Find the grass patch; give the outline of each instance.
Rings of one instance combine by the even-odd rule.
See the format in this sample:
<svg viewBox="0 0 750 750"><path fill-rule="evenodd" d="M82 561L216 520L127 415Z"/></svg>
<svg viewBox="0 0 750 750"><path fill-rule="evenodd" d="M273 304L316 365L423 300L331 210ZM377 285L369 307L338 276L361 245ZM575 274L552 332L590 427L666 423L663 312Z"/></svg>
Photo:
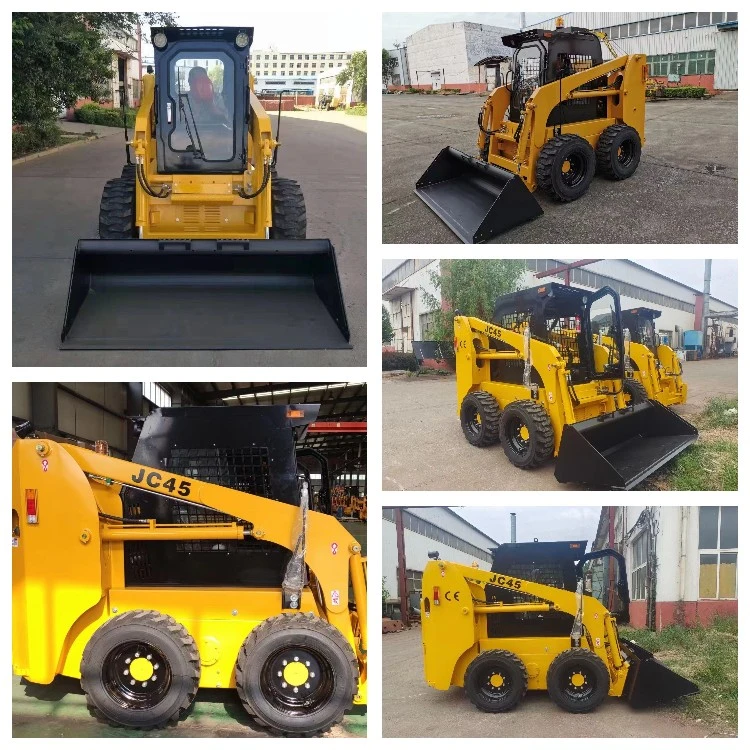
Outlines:
<svg viewBox="0 0 750 750"><path fill-rule="evenodd" d="M699 440L674 459L666 469L644 484L643 489L695 491L738 491L738 399L718 397L710 400L694 421L699 431Z"/></svg>
<svg viewBox="0 0 750 750"><path fill-rule="evenodd" d="M655 654L659 660L678 673L696 683L702 691L697 695L683 698L676 704L687 716L705 723L716 731L725 734L736 734L738 722L738 621L736 617L717 617L710 626L688 628L677 625L670 626L657 633L647 630L619 627L621 636L632 640Z"/></svg>
<svg viewBox="0 0 750 750"><path fill-rule="evenodd" d="M367 116L367 105L363 104L359 104L345 110L346 114L350 115L359 116Z"/></svg>

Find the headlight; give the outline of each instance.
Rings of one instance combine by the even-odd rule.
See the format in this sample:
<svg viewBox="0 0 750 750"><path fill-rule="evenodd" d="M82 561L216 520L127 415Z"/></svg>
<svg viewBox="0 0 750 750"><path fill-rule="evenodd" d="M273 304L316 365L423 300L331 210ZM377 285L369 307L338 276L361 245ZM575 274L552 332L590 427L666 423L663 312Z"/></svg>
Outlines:
<svg viewBox="0 0 750 750"><path fill-rule="evenodd" d="M249 43L249 35L243 32L240 32L236 37L235 41L237 48L242 48L246 47Z"/></svg>
<svg viewBox="0 0 750 750"><path fill-rule="evenodd" d="M160 32L154 36L153 41L154 46L160 49L166 47L167 43L167 38L165 34Z"/></svg>

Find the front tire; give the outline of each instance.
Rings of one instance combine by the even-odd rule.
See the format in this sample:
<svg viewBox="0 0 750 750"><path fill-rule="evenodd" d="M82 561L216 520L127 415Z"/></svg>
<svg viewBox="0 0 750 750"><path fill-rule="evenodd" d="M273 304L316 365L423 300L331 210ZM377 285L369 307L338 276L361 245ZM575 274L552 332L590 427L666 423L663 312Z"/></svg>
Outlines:
<svg viewBox="0 0 750 750"><path fill-rule="evenodd" d="M272 226L269 234L271 239L306 239L306 210L304 198L301 188L295 180L276 177L274 170L271 180Z"/></svg>
<svg viewBox="0 0 750 750"><path fill-rule="evenodd" d="M99 222L99 238L104 239L130 239L137 236L135 221L136 216L135 201L135 178L123 177L111 179L105 184L100 205Z"/></svg>
<svg viewBox="0 0 750 750"><path fill-rule="evenodd" d="M561 202L575 201L586 193L593 179L596 166L596 160L594 152L588 141L579 136L568 134L556 136L546 143L539 154L536 167L536 177L538 185L554 199Z"/></svg>
<svg viewBox="0 0 750 750"><path fill-rule="evenodd" d="M558 706L571 713L584 713L592 711L600 705L608 695L610 682L608 669L602 660L591 651L581 648L572 648L560 653L553 661L547 673L547 685L549 695Z"/></svg>
<svg viewBox="0 0 750 750"><path fill-rule="evenodd" d="M511 652L503 650L490 650L480 654L469 664L464 679L464 689L471 702L479 709L486 712L498 713L514 709L526 693L528 682L527 670L522 660Z"/></svg>
<svg viewBox="0 0 750 750"><path fill-rule="evenodd" d="M337 629L313 614L277 615L262 622L252 631L243 644L236 665L236 682L239 695L245 709L261 723L277 733L310 736L324 732L342 720L346 711L350 709L357 691L359 674L356 657L350 645Z"/></svg>
<svg viewBox="0 0 750 750"><path fill-rule="evenodd" d="M85 647L80 667L82 685L89 707L96 715L114 725L140 729L161 728L184 717L195 699L200 677L200 659L195 641L185 628L169 616L153 610L132 610L109 620L96 631Z"/></svg>
<svg viewBox="0 0 750 750"><path fill-rule="evenodd" d="M554 443L554 434L549 415L539 403L529 400L520 400L510 404L504 409L500 426L500 442L509 461L518 468L535 468L546 462L553 455Z"/></svg>

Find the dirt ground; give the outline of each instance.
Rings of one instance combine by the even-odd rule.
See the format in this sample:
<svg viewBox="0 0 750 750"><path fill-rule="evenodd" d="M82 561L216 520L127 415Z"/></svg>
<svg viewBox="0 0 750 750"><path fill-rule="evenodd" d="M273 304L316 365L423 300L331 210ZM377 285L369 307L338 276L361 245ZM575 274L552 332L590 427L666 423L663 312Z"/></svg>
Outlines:
<svg viewBox="0 0 750 750"><path fill-rule="evenodd" d="M472 446L464 439L456 411L455 379L451 376L419 377L400 376L395 378L383 377L383 490L582 490L583 486L558 483L554 476L554 460L531 472L518 469L509 463L500 444L481 449ZM675 411L690 421L690 415L700 411L712 396L736 397L738 392L738 359L734 358L684 363L684 378L689 388L687 404L675 407Z"/></svg>
<svg viewBox="0 0 750 750"><path fill-rule="evenodd" d="M687 719L667 708L634 710L622 699L610 698L591 714L570 714L557 707L544 692L528 693L516 709L504 714L488 714L475 709L459 687L440 692L424 683L420 627L383 636L383 737L390 737L573 737L701 737L712 736L703 724Z"/></svg>
<svg viewBox="0 0 750 750"><path fill-rule="evenodd" d="M495 243L737 243L738 231L738 105L736 95L728 94L706 100L668 100L646 104L646 142L639 167L630 179L617 183L596 176L588 192L572 204L558 204L538 190L535 195L545 215L491 240ZM383 102L382 218L384 243L456 243L461 242L414 193L414 185L443 147L450 145L472 156L477 154L477 116L484 96L384 95Z"/></svg>

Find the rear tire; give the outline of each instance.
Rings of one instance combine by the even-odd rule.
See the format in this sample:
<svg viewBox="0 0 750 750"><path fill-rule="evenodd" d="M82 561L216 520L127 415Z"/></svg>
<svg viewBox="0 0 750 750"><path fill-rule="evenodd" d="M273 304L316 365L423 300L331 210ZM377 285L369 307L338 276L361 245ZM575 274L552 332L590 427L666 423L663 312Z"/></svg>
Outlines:
<svg viewBox="0 0 750 750"><path fill-rule="evenodd" d="M236 663L236 686L244 708L261 723L277 733L308 736L324 732L342 720L346 711L351 709L358 687L359 672L355 655L350 645L338 630L323 620L309 613L290 615L277 615L262 622L252 631L243 644Z"/></svg>
<svg viewBox="0 0 750 750"><path fill-rule="evenodd" d="M108 181L104 188L100 205L99 222L99 238L104 239L129 239L137 236L135 224L135 178L119 177Z"/></svg>
<svg viewBox="0 0 750 750"><path fill-rule="evenodd" d="M161 728L184 717L195 699L200 677L200 659L195 641L185 628L169 616L153 610L132 610L116 617L103 624L93 635L85 647L80 665L81 682L89 707L96 715L114 725L140 729Z"/></svg>
<svg viewBox="0 0 750 750"><path fill-rule="evenodd" d="M272 225L269 235L271 239L306 239L306 209L303 193L298 183L294 180L276 177L273 171L271 179Z"/></svg>
<svg viewBox="0 0 750 750"><path fill-rule="evenodd" d="M490 650L479 654L468 666L464 679L464 689L471 703L483 712L498 713L508 711L516 707L527 691L528 677L526 668L522 660L511 652L503 650Z"/></svg>
<svg viewBox="0 0 750 750"><path fill-rule="evenodd" d="M125 164L122 169L121 177L124 179L135 180L136 178L136 164Z"/></svg>
<svg viewBox="0 0 750 750"><path fill-rule="evenodd" d="M623 390L625 394L626 402L630 405L634 405L644 403L649 400L648 394L642 383L634 379L627 379L623 381Z"/></svg>
<svg viewBox="0 0 750 750"><path fill-rule="evenodd" d="M463 399L460 410L460 418L462 430L467 441L477 447L485 447L497 443L499 436L499 429L501 414L499 406L495 398L487 392L477 391L469 394Z"/></svg>
<svg viewBox="0 0 750 750"><path fill-rule="evenodd" d="M636 170L639 164L641 153L641 140L636 130L630 126L622 125L614 125L605 129L599 139L596 150L597 170L599 174L606 178L619 181L629 178Z"/></svg>
<svg viewBox="0 0 750 750"><path fill-rule="evenodd" d="M560 653L553 661L547 673L547 686L550 697L559 706L570 713L584 713L592 711L600 705L608 695L610 682L608 669L602 660L591 651L581 648L572 648ZM584 680L579 686L573 681Z"/></svg>
<svg viewBox="0 0 750 750"><path fill-rule="evenodd" d="M584 195L592 182L596 165L596 160L594 152L588 141L579 136L568 134L556 136L546 143L539 154L536 167L536 176L537 184L555 199L561 202L569 202L577 199Z"/></svg>
<svg viewBox="0 0 750 750"><path fill-rule="evenodd" d="M500 442L509 461L518 468L535 468L546 462L553 455L554 441L554 434L549 416L539 403L529 400L520 400L510 404L503 410L500 428Z"/></svg>

